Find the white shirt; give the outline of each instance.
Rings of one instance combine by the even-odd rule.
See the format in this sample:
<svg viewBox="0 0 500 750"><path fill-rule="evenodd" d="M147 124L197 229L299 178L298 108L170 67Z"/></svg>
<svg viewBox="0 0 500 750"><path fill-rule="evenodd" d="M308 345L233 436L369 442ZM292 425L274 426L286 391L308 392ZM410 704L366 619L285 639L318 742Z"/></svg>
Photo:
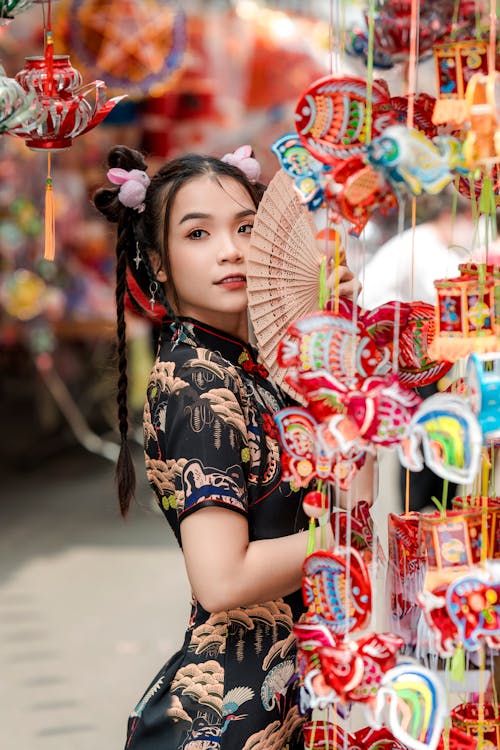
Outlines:
<svg viewBox="0 0 500 750"><path fill-rule="evenodd" d="M436 303L437 297L433 282L437 279L459 276L458 265L470 258L470 251L464 248L468 238L455 237L457 242L464 243L464 247L448 247L444 244L435 230L433 224L429 222L404 231L383 244L375 254L367 263L362 278L363 288L359 301L363 308L370 310L390 300L410 301L419 300L432 304Z"/></svg>

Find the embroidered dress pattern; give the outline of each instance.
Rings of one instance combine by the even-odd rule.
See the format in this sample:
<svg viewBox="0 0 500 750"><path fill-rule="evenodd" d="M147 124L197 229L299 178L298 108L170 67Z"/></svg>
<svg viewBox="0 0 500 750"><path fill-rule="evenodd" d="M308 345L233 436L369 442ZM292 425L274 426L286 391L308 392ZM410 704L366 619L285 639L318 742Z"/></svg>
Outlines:
<svg viewBox="0 0 500 750"><path fill-rule="evenodd" d="M248 520L250 541L284 536L307 528L307 519L302 512L302 494L281 479L280 454L272 415L286 404L283 395L269 380L252 347L217 330L190 320L183 320L181 333L162 343L150 377L144 415L145 460L149 482L180 546L180 522L188 515L208 506L222 507L244 515ZM183 646L159 672L130 716L126 750L235 750L296 750L303 747L301 728L304 720L297 709L294 682L296 648L292 627L304 610L300 590L287 597L218 613L209 613L194 599Z"/></svg>

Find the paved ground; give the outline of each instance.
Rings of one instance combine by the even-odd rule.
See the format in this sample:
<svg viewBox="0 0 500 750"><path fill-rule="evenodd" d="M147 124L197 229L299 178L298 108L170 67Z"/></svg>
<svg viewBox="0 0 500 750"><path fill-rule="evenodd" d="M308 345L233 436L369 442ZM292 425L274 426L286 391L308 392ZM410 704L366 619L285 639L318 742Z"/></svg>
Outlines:
<svg viewBox="0 0 500 750"><path fill-rule="evenodd" d="M164 520L148 508L149 492L142 483L137 496L144 508L135 510L124 523L115 509L111 463L77 449L29 475L3 477L0 507L0 697L0 747L21 750L115 750L122 749L126 716L155 672L177 647L187 618L188 589L181 558Z"/></svg>
<svg viewBox="0 0 500 750"><path fill-rule="evenodd" d="M122 750L126 717L155 672L179 645L188 613L188 588L181 557L164 519L151 509L149 491L141 480L137 496L142 508L135 508L128 521L121 521L115 505L112 464L74 447L30 473L2 474L0 512L0 747L18 750ZM381 492L376 514L384 538L384 514L394 506L393 473L388 462L381 474ZM143 477L142 456L137 448L138 476Z"/></svg>

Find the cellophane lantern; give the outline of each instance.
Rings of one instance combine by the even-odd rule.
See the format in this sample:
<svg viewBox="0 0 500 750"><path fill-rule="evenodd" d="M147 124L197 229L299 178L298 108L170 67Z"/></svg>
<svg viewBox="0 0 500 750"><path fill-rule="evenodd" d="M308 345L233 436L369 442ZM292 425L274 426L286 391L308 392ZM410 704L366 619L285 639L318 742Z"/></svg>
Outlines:
<svg viewBox="0 0 500 750"><path fill-rule="evenodd" d="M46 113L46 117L42 123L33 117L8 130L12 134L23 138L30 149L38 151L52 151L70 148L74 138L87 132L99 124L124 96L118 96L106 101L106 87L103 81L97 80L82 86L82 75L72 66L68 55L54 55L46 53L42 56L27 57L25 66L14 78L26 92L35 94L42 108Z"/></svg>
<svg viewBox="0 0 500 750"><path fill-rule="evenodd" d="M500 341L500 270L491 264L460 264L460 277L435 280L434 285L437 293L436 312L436 335L429 348L432 357L441 360L455 361L474 352L494 352L498 350Z"/></svg>

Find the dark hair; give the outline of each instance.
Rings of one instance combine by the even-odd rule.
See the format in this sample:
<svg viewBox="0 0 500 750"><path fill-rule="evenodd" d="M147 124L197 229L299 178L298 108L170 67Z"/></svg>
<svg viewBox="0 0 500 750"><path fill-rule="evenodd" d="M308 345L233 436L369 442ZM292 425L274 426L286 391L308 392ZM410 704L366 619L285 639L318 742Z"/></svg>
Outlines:
<svg viewBox="0 0 500 750"><path fill-rule="evenodd" d="M188 181L206 175L215 177L231 177L241 184L248 193L257 208L266 186L259 183L252 183L239 168L213 157L189 154L166 162L152 178L146 193L143 212L124 206L119 199L119 187L97 189L93 197L94 206L111 222L117 223L116 266L117 347L118 357L118 388L117 393L118 415L121 444L116 469L116 479L121 515L125 516L135 492L135 471L128 443L127 372L127 357L125 312L126 300L137 310L151 316L147 306L151 283L156 281L150 256L160 253L162 265L171 279L168 246L168 226L173 203L178 192ZM115 146L108 155L108 168L117 167L128 171L135 169L146 171L147 166L142 154L125 146ZM157 290L159 315L176 322L177 298L173 289L173 300L168 300L160 284ZM141 262L135 262L138 256Z"/></svg>

